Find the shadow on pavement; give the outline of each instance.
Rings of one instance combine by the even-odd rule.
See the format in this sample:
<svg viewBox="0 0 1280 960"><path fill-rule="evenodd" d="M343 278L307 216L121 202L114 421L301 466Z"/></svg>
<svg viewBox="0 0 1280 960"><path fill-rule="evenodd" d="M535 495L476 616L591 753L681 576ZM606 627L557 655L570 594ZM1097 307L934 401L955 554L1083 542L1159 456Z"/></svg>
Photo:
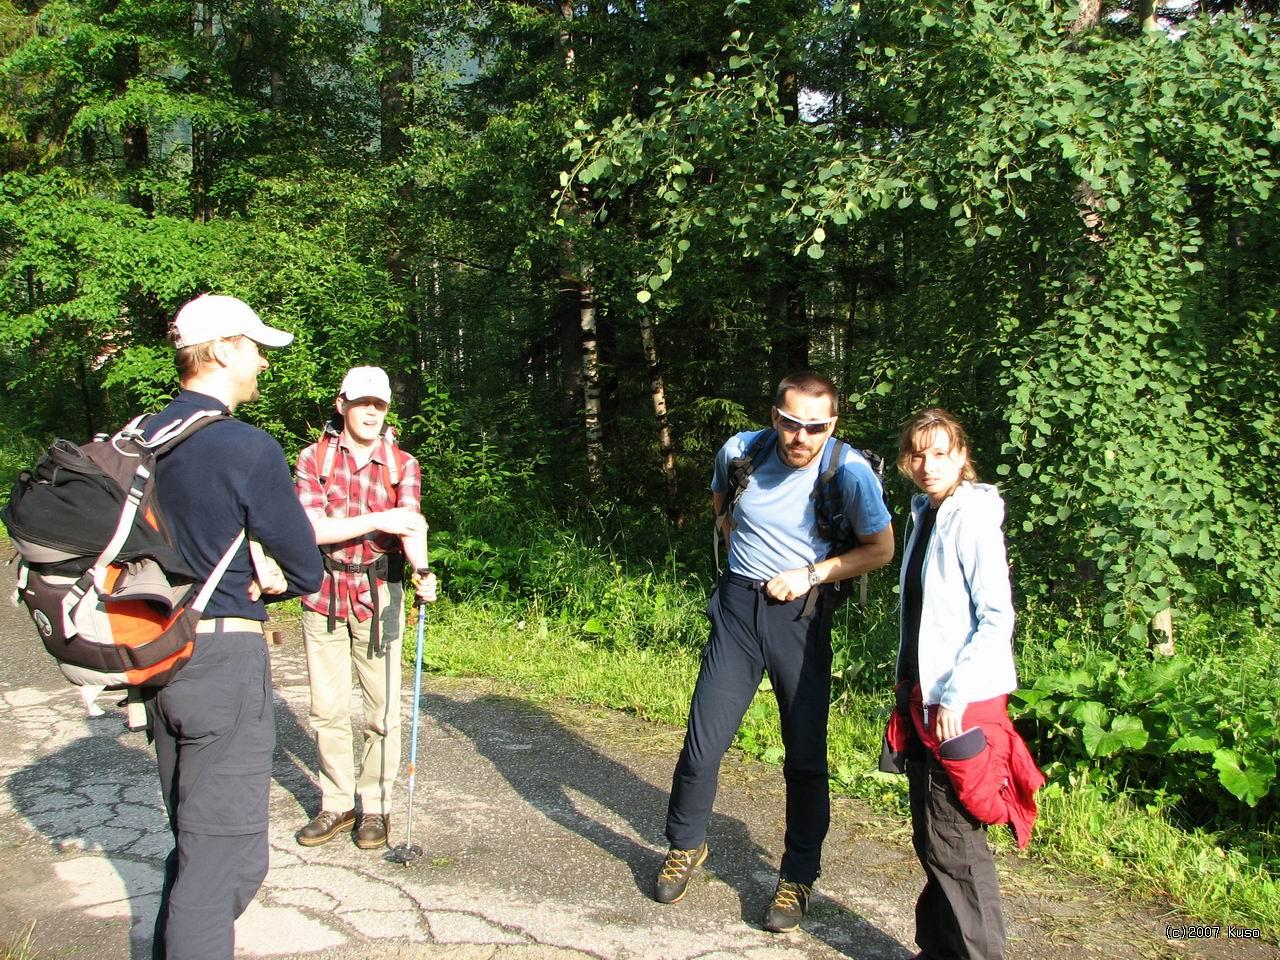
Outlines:
<svg viewBox="0 0 1280 960"><path fill-rule="evenodd" d="M321 804L321 792L311 772L318 770L318 757L315 740L305 719L296 716L290 704L275 691L274 702L276 741L272 762L272 778L292 796L304 814L296 826L301 827L306 820L319 812Z"/></svg>
<svg viewBox="0 0 1280 960"><path fill-rule="evenodd" d="M470 739L520 796L549 819L589 841L629 866L638 897L650 898L653 881L667 847L664 831L668 794L605 755L545 711L520 699L491 694L467 703L431 694L422 696L422 709L445 729L454 730ZM778 867L769 852L753 840L745 823L734 817L714 812L707 836L711 852L707 867L733 890L739 900L742 921L756 928L770 898ZM897 960L912 956L910 951L845 906L825 896L813 918L804 925L809 934L851 957ZM622 820L616 827L583 812L579 797L585 797ZM530 742L532 749L514 749L512 743ZM619 830L625 824L640 841ZM669 758L673 770L676 757Z"/></svg>
<svg viewBox="0 0 1280 960"><path fill-rule="evenodd" d="M124 889L113 897L105 887L101 873L72 881L72 901L58 908L93 912L110 904L123 916L121 900L126 901L129 916L131 960L148 960L165 857L172 846L172 836L161 800L155 758L143 734L122 731L120 714L109 710L104 716L85 720L87 734L11 773L4 784L14 809L49 846L52 861L64 860L66 851L81 851L106 863ZM275 707L277 741L273 762L273 777L306 810L319 806L319 792L308 771L316 766L314 740L287 704L277 697Z"/></svg>
<svg viewBox="0 0 1280 960"><path fill-rule="evenodd" d="M160 799L154 758L146 748L144 735L121 731L113 737L107 732L120 729L120 716L109 713L87 722L92 735L79 739L11 774L5 783L15 811L48 841L53 860L68 849L82 849L88 854L102 854L122 885L130 916L130 958L142 960L151 957L150 937L160 886L164 853L155 854L155 837L161 834L166 851L171 837ZM87 877L78 885L72 880L73 896L92 898L104 895L100 878ZM155 794L143 799L141 792ZM139 793L130 797L131 788Z"/></svg>

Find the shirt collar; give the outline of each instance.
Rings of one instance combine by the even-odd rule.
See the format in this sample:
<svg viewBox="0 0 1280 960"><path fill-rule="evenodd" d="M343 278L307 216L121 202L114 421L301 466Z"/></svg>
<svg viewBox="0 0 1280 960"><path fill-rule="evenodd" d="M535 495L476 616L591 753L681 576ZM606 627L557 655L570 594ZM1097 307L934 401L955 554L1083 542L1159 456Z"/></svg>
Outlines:
<svg viewBox="0 0 1280 960"><path fill-rule="evenodd" d="M386 464L390 464L390 458L386 449L388 447L385 435L380 437L368 461ZM343 432L339 432L338 437L340 447L349 453L353 450L347 442L347 435Z"/></svg>
<svg viewBox="0 0 1280 960"><path fill-rule="evenodd" d="M173 402L186 403L203 410L208 409L216 410L222 413L230 415L230 410L223 402L212 396L194 390L182 389L175 398Z"/></svg>

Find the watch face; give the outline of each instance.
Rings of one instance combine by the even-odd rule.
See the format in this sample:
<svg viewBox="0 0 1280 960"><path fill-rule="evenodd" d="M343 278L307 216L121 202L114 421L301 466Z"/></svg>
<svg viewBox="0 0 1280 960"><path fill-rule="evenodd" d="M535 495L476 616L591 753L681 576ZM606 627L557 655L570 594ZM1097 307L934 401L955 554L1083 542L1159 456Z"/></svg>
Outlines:
<svg viewBox="0 0 1280 960"><path fill-rule="evenodd" d="M815 570L809 572L809 583L812 587L818 585L821 581L821 575Z"/></svg>

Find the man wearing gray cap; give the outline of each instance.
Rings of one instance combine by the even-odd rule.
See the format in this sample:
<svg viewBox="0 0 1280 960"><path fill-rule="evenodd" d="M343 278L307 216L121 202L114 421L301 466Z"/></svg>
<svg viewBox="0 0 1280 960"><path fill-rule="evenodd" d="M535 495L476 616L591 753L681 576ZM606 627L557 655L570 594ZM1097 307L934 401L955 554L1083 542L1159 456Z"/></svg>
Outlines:
<svg viewBox="0 0 1280 960"><path fill-rule="evenodd" d="M360 366L348 370L335 401L336 413L320 440L298 455L295 488L324 552L326 576L321 590L303 599L303 626L311 699L310 721L317 734L322 799L320 812L297 832L297 843L308 847L324 844L354 826L354 842L362 849L378 849L387 844L391 791L401 758L400 727L401 644L404 619L402 584L406 560L411 568L415 587L428 601L435 598L435 577L427 572L426 523L420 512L421 475L418 461L397 446L386 422L391 393L388 377L380 367ZM358 769L355 763L350 709L353 665L361 690L366 724ZM361 812L357 824L355 802L358 797Z"/></svg>
<svg viewBox="0 0 1280 960"><path fill-rule="evenodd" d="M262 631L267 614L256 584L247 538L253 537L274 557L285 579L285 590L271 599L310 593L318 587L324 574L309 521L293 493L288 466L280 446L264 432L231 416L239 405L258 398L258 375L269 366L261 347L283 347L294 339L289 333L266 326L247 304L231 296L203 295L178 310L171 333L181 390L168 406L144 423L148 436L204 410L228 415L192 435L157 462L157 491L177 547L198 578L206 579L241 532L247 539L233 555L197 626L194 654L181 671L148 702L149 728L154 739L162 792L176 845L167 859L152 952L153 960L232 960L235 920L254 898L268 867L267 804L275 737L269 661Z"/></svg>

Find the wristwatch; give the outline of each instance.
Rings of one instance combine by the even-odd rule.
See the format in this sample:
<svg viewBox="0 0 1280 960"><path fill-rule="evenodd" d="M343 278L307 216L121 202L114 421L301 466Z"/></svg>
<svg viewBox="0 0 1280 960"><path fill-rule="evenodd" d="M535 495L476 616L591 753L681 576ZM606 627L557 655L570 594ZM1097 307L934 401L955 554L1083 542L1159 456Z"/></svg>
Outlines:
<svg viewBox="0 0 1280 960"><path fill-rule="evenodd" d="M811 562L806 564L808 572L808 582L811 587L819 585L822 581L822 576L816 569L815 565Z"/></svg>

